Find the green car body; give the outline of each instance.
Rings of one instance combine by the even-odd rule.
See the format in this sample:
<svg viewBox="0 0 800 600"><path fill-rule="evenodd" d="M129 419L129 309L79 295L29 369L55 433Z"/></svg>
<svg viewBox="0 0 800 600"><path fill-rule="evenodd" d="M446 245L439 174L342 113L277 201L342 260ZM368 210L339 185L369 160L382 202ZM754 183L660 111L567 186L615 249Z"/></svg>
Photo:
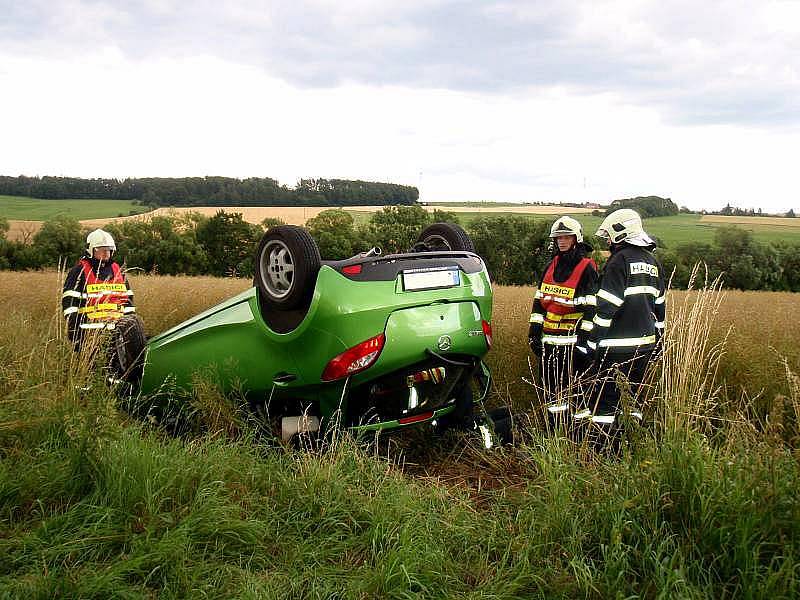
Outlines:
<svg viewBox="0 0 800 600"><path fill-rule="evenodd" d="M299 314L291 314L292 326L276 326L274 312L266 306L256 286L148 340L139 390L145 395L190 388L197 373L210 374L226 392L243 391L251 402L261 404L289 401L316 412L323 423L339 422L353 429L389 429L436 419L453 411L459 390L473 383L476 401L484 398L489 384L489 372L482 360L491 345L492 288L484 263L477 255L465 251L404 254L324 262L319 269L309 305ZM332 380L324 380L323 373L334 358L382 334L383 347L366 369ZM431 274L437 281L432 290L409 285L413 273ZM453 280L442 285L444 273Z"/></svg>

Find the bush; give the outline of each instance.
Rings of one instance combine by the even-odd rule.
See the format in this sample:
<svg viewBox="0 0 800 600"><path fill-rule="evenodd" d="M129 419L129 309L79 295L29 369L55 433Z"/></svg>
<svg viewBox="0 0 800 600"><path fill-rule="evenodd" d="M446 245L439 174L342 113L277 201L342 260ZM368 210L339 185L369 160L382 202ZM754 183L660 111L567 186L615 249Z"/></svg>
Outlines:
<svg viewBox="0 0 800 600"><path fill-rule="evenodd" d="M354 219L350 214L341 209L333 209L320 212L317 216L308 220L305 225L318 244L321 257L327 260L338 260L347 258L359 251L357 242L358 236L354 227Z"/></svg>
<svg viewBox="0 0 800 600"><path fill-rule="evenodd" d="M467 230L472 239L478 254L484 258L493 281L500 284L509 284L526 285L540 280L546 266L551 258L549 232L550 224L545 221L534 220L519 216L477 218L470 223Z"/></svg>
<svg viewBox="0 0 800 600"><path fill-rule="evenodd" d="M197 242L203 247L208 258L208 274L219 276L237 276L252 277L254 273L254 257L257 245L263 232L261 228L244 221L241 213L226 213L220 210L212 217L198 224L196 231Z"/></svg>
<svg viewBox="0 0 800 600"><path fill-rule="evenodd" d="M676 215L680 213L678 207L670 198L663 198L656 196L648 196L623 199L613 200L606 212L607 215L616 210L624 208L629 208L637 211L642 218Z"/></svg>
<svg viewBox="0 0 800 600"><path fill-rule="evenodd" d="M157 216L147 220L131 220L108 224L107 229L114 237L118 247L116 260L127 267L141 269L147 273L178 274L204 274L208 272L208 259L206 251L199 243L196 236L194 217L190 216L180 220L170 217Z"/></svg>
<svg viewBox="0 0 800 600"><path fill-rule="evenodd" d="M56 267L60 264L70 264L83 254L86 246L84 232L78 220L62 214L43 224L41 228L33 237L32 246L35 258L31 262L35 262L32 266Z"/></svg>

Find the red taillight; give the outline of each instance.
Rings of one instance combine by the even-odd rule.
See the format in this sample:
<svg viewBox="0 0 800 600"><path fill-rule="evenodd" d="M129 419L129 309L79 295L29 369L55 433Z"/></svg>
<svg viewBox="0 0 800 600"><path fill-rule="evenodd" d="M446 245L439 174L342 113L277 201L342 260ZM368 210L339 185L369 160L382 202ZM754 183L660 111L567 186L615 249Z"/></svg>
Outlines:
<svg viewBox="0 0 800 600"><path fill-rule="evenodd" d="M329 361L321 376L322 381L333 381L356 374L370 367L377 359L385 343L385 335L381 333L341 353Z"/></svg>
<svg viewBox="0 0 800 600"><path fill-rule="evenodd" d="M482 320L482 327L486 340L487 346L490 350L493 343L493 337L491 324L485 320Z"/></svg>
<svg viewBox="0 0 800 600"><path fill-rule="evenodd" d="M359 275L362 271L362 264L356 264L354 265L349 265L342 268L342 273L349 275Z"/></svg>
<svg viewBox="0 0 800 600"><path fill-rule="evenodd" d="M418 422L426 420L431 418L435 415L433 411L429 411L416 415L402 418L398 419L398 423L404 425Z"/></svg>

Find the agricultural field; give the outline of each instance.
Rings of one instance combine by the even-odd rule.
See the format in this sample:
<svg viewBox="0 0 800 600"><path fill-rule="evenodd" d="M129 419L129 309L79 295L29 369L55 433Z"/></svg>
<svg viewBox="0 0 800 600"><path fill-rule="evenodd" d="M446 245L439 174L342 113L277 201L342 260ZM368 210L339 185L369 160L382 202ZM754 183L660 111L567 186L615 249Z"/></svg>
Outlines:
<svg viewBox="0 0 800 600"><path fill-rule="evenodd" d="M566 207L558 205L535 205L517 204L505 202L483 202L481 203L429 203L424 206L428 211L441 210L457 213L466 213L477 214L502 212L506 214L539 215L560 215L566 212L574 214L582 214L591 213L592 209L586 208Z"/></svg>
<svg viewBox="0 0 800 600"><path fill-rule="evenodd" d="M78 218L86 228L101 227L109 221L172 215L179 216L190 211L212 216L219 210L232 213L242 213L243 219L257 225L267 218L277 218L289 224L301 225L331 207L248 207L236 206L214 207L164 207L136 216L125 216L131 211L140 213L144 208L124 201L86 200L45 200L0 196L0 217L8 217L11 227L7 237L14 240L29 239L39 229L41 221L65 212L63 203L69 202L69 214ZM741 217L731 217L711 215L682 214L668 217L658 217L644 220L647 230L669 248L687 242L712 242L716 228L725 225L734 225L750 231L757 241L800 243L800 219ZM475 218L514 215L549 221L556 215L571 214L580 220L586 233L593 234L603 217L593 216L590 209L552 206L514 205L488 203L436 203L423 206L427 211L441 210L454 213L459 223L466 227ZM357 224L367 223L373 213L384 208L380 206L351 206L341 208L352 215Z"/></svg>
<svg viewBox="0 0 800 600"><path fill-rule="evenodd" d="M787 360L792 371L800 374L800 322L784 318L796 308L798 296L792 293L723 291L721 303L712 321L711 336L715 342L727 338L725 353L720 365L720 380L726 400L734 402L743 397L770 400L776 395L789 393L783 359ZM527 337L531 304L535 288L523 286L495 286L494 318L493 323L496 346L487 358L495 379L495 404L511 403L523 410L531 410L536 403L536 390L522 379L531 379L529 360L534 358L528 350ZM166 277L132 274L131 280L149 335L157 334L249 287L250 281L235 278L193 277ZM670 306L680 306L691 292L670 291ZM184 298L179 302L162 307L161 301L164 297ZM14 278L14 273L1 273L6 278Z"/></svg>
<svg viewBox="0 0 800 600"><path fill-rule="evenodd" d="M744 217L717 215L703 215L699 222L700 227L715 226L735 226L752 232L754 238L761 241L775 242L786 241L795 243L800 239L800 219L796 218L774 217Z"/></svg>
<svg viewBox="0 0 800 600"><path fill-rule="evenodd" d="M713 223L735 225L756 225L769 226L792 227L800 227L800 219L796 218L778 217L733 216L731 215L703 215L700 220L705 223Z"/></svg>
<svg viewBox="0 0 800 600"><path fill-rule="evenodd" d="M791 394L786 375L787 366L793 373L800 373L800 321L784 318L796 308L797 294L777 292L746 292L725 290L720 293L721 301L709 323L710 339L715 343L727 340L719 367L720 399L729 405L752 400L756 407L766 406L777 396ZM487 359L495 381L492 405L509 404L522 411L537 410L539 403L535 387L529 383L533 378L530 365L534 358L528 349L527 336L530 308L535 288L528 286L495 286L493 327L495 346ZM155 335L248 288L252 284L249 280L236 278L158 276L133 273L129 276L140 315L144 318L147 335ZM30 306L37 320L46 321L56 314L61 282L56 272L36 273L0 272L0 288L21 290L20 306ZM694 292L672 290L668 299L670 309L677 310ZM181 299L177 302L163 303L164 297Z"/></svg>
<svg viewBox="0 0 800 600"><path fill-rule="evenodd" d="M147 208L125 200L95 199L77 199L47 200L22 197L0 195L0 216L12 220L44 221L59 215L68 215L78 219L105 218L110 218L145 212Z"/></svg>
<svg viewBox="0 0 800 600"><path fill-rule="evenodd" d="M722 291L722 300L710 322L711 340L716 343L727 340L720 364L719 380L723 402L735 404L744 398L755 400L756 404L769 403L777 396L789 394L784 359L793 372L800 373L800 323L789 323L785 316L795 310L800 297L795 293ZM525 408L531 408L527 399L535 398L535 390L522 379L532 379L529 360L534 358L527 350L527 333L534 288L517 286L496 286L493 326L497 347L487 358L495 375L498 393ZM674 310L692 297L692 292L674 290L669 292L668 301L670 309Z"/></svg>
<svg viewBox="0 0 800 600"><path fill-rule="evenodd" d="M79 219L85 228L101 227L111 221L147 218L155 216L180 216L190 213L199 213L209 217L221 210L230 213L241 213L244 220L257 225L268 218L277 218L288 224L301 225L330 207L293 206L281 207L219 206L163 207L147 212L141 207L129 203L119 204L120 201L86 200L45 200L0 196L0 217L9 218L10 228L7 238L14 240L29 240L38 230L44 220L66 213L63 202L77 203L77 212L69 214ZM499 214L496 207L487 206L462 205L458 206L447 206L446 211L465 214L460 220L465 223L472 218L486 214L550 215L561 213L562 208L557 206L504 206ZM383 206L344 206L344 210L353 216L356 223L366 223L373 213L381 210ZM423 207L430 212L443 208L437 205ZM3 212L6 207L4 199L8 199L7 215ZM131 211L140 213L132 217L127 214ZM583 213L587 209L572 209Z"/></svg>
<svg viewBox="0 0 800 600"><path fill-rule="evenodd" d="M763 242L785 241L791 243L800 243L800 227L786 226L782 223L772 223L767 217L761 222L753 224L748 222L706 221L707 217L695 214L683 214L679 215L644 219L644 226L650 234L656 236L666 247L671 248L684 243L693 242L713 243L716 227L730 224L751 231L755 240ZM585 234L592 235L604 218L571 209L558 208L554 211L536 212L540 207L527 207L523 210L511 212L504 208L499 210L488 208L477 212L469 206L454 207L446 206L435 206L440 210L453 212L461 225L467 227L472 220L483 217L499 217L511 214L549 222L553 222L554 215L567 214L575 217L581 222ZM357 224L365 222L369 219L369 213L352 213Z"/></svg>
<svg viewBox="0 0 800 600"><path fill-rule="evenodd" d="M616 597L689 598L748 597L795 598L800 594L800 518L797 419L800 414L800 384L772 367L783 353L796 370L798 325L785 318L791 295L708 291L670 294L669 348L648 409L652 425L633 431L620 458L593 454L586 446L539 430L535 416L540 407L530 389L515 386L527 360L525 333L531 288L496 287L495 347L490 354L496 378L492 403L511 403L518 412L520 444L486 451L467 433L438 439L421 430L371 441L340 437L321 451L292 450L264 435L235 398L223 398L210 386L200 386L191 400L196 428L178 437L153 422L126 415L99 375L87 370L61 338L60 273L0 273L0 288L17 292L0 296L0 525L0 597L92 597L411 598L603 598ZM244 280L131 275L137 304L151 334L156 333L248 286ZM718 359L724 384L747 394L719 394L714 374ZM707 339L708 324L717 342L733 327L723 350ZM779 387L760 392L767 377Z"/></svg>
<svg viewBox="0 0 800 600"><path fill-rule="evenodd" d="M785 241L791 243L800 243L800 227L792 227L771 223L765 218L763 223L754 224L747 222L706 221L706 216L691 214L678 215L645 219L644 224L647 231L658 238L666 247L671 248L687 242L713 242L716 228L723 225L734 225L752 232L754 239L763 242ZM604 218L587 214L577 214L566 211L561 214L570 214L580 220L585 233L593 234ZM466 225L473 219L480 216L503 216L507 213L499 212L483 213L460 212L456 214L461 225ZM530 218L552 221L552 215L543 216L531 213Z"/></svg>
<svg viewBox="0 0 800 600"><path fill-rule="evenodd" d="M133 214L140 214L148 210L144 206L134 205L131 201L103 199L75 199L49 200L21 197L0 195L0 217L8 220L10 227L6 237L11 240L30 240L39 229L43 221L54 218L59 215L68 215L79 220L98 219L100 223L106 223L110 219Z"/></svg>

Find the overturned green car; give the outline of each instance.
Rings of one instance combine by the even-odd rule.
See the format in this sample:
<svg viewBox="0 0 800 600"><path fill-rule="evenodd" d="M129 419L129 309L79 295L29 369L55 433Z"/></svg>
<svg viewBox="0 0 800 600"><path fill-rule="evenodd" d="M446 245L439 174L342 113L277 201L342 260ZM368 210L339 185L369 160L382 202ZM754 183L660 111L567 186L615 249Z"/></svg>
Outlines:
<svg viewBox="0 0 800 600"><path fill-rule="evenodd" d="M458 427L471 417L473 403L484 400L491 380L483 358L492 346L492 289L486 268L466 233L457 225L439 222L425 229L410 252L383 256L377 248L342 261L321 261L316 243L305 229L288 225L274 227L265 233L257 249L254 287L146 341L139 320L120 324L114 344L124 377L140 395L178 394L190 389L196 372L211 373L226 392L244 393L252 407L279 421L284 440L299 432L319 431L338 425L356 430L383 430L423 423Z"/></svg>

